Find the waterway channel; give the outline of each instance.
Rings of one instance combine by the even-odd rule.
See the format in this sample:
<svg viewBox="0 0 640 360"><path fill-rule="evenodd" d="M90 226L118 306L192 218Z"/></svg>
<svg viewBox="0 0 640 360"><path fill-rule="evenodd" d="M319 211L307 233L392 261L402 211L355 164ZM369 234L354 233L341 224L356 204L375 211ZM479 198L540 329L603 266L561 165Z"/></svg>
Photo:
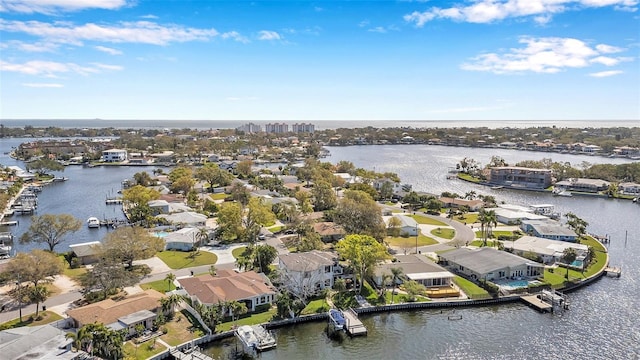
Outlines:
<svg viewBox="0 0 640 360"><path fill-rule="evenodd" d="M421 145L385 146L332 147L330 157L323 160L335 163L341 160L352 161L356 166L381 172L390 171L398 173L404 183L412 183L415 190L438 194L444 191L454 191L462 194L472 190L482 194L491 194L499 201L521 205L552 203L562 214L571 211L589 222L589 232L611 236L610 252L612 263L623 267L622 278L617 280L606 278L569 295L571 309L561 315L541 314L520 304L489 307L457 309L455 314L462 315L462 320L450 321L438 310L390 313L361 317L369 331L369 336L336 342L328 339L324 333L324 323L308 323L276 330L278 348L260 355L264 359L554 359L640 359L640 254L640 206L629 201L579 197L561 198L545 194L502 189L497 190L456 180L446 180L446 172L464 157L471 157L485 165L492 155L502 156L508 163L550 157L555 161L568 161L576 166L585 161L593 163L621 163L629 160L562 154L540 153L498 149L479 149ZM39 197L38 214L53 213L70 213L83 221L92 216L109 218L122 216L119 206L104 205L105 197L119 190L121 181L146 168L128 167L104 167L86 168L71 166L58 175L69 177L68 181L48 186ZM69 244L101 239L108 230L90 230L83 226L81 231L70 236L57 251L65 251ZM28 139L3 139L0 143L0 164L25 167L23 163L10 158L4 153ZM235 339L211 345L204 351L218 358L225 357L235 346ZM20 225L9 229L18 236L28 228L30 216L19 216ZM41 245L17 245L18 251L25 251ZM625 232L629 236L625 245Z"/></svg>

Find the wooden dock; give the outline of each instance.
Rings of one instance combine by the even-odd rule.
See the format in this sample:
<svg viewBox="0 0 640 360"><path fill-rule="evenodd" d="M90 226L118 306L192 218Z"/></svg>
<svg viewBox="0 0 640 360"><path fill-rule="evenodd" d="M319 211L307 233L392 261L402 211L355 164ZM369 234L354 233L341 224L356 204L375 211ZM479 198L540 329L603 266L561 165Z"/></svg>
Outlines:
<svg viewBox="0 0 640 360"><path fill-rule="evenodd" d="M521 296L521 300L525 302L526 304L531 306L542 312L551 312L553 309L553 305L542 300L539 296L539 295L534 294L532 295L525 295Z"/></svg>
<svg viewBox="0 0 640 360"><path fill-rule="evenodd" d="M0 226L14 226L18 225L18 221L8 221L4 222L0 222Z"/></svg>
<svg viewBox="0 0 640 360"><path fill-rule="evenodd" d="M359 319L357 314L351 307L349 309L343 312L344 317L346 322L345 329L350 336L367 336L367 330L363 323Z"/></svg>
<svg viewBox="0 0 640 360"><path fill-rule="evenodd" d="M170 350L170 355L179 360L215 360L209 356L202 353L195 349L191 350L186 348L184 352L177 349Z"/></svg>
<svg viewBox="0 0 640 360"><path fill-rule="evenodd" d="M621 277L621 267L609 266L604 269L605 273L608 277L619 278Z"/></svg>
<svg viewBox="0 0 640 360"><path fill-rule="evenodd" d="M109 205L113 205L122 204L123 200L119 198L107 198L105 201L106 204Z"/></svg>

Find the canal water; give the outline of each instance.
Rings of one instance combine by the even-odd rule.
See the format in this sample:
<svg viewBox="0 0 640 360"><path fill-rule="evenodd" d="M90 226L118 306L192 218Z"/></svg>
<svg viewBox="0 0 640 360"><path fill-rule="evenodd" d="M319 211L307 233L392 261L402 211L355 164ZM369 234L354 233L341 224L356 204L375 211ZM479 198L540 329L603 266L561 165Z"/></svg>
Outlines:
<svg viewBox="0 0 640 360"><path fill-rule="evenodd" d="M480 149L419 145L330 147L331 156L323 160L335 163L341 160L352 161L356 166L381 172L390 171L398 173L404 183L412 184L415 190L438 194L444 191L453 191L461 194L473 190L480 194L491 194L499 201L522 205L550 203L555 205L557 211L564 213L571 211L589 222L589 232L611 236L610 252L612 264L623 266L622 279L604 278L592 285L569 294L571 309L561 315L541 314L520 304L491 307L456 309L462 320L450 321L438 309L363 316L362 320L369 330L368 337L349 339L339 342L329 340L324 333L324 323L301 324L276 330L278 345L275 350L260 354L263 359L560 359L640 359L640 281L640 206L629 201L580 197L562 198L540 193L506 190L497 190L456 180L446 180L446 172L466 156L486 164L493 155L501 156L510 164L523 160L537 160L547 157L579 166L584 161L592 163L623 163L629 160L564 154L543 153L498 149ZM68 181L47 186L39 196L38 214L53 213L70 213L83 221L83 229L67 238L57 251L65 251L69 244L102 239L108 229L88 230L84 221L91 216L111 218L122 216L120 207L104 205L105 198L120 189L120 182L137 172L154 168L120 167L104 167L86 168L70 166L57 175L68 177ZM0 164L25 167L23 163L12 159L4 153L28 139L1 139L0 144ZM204 350L217 358L227 356L236 345L234 338L211 346ZM30 216L13 216L21 225L8 229L18 236L28 228ZM35 245L17 245L20 251L27 251ZM628 236L625 246L625 232Z"/></svg>

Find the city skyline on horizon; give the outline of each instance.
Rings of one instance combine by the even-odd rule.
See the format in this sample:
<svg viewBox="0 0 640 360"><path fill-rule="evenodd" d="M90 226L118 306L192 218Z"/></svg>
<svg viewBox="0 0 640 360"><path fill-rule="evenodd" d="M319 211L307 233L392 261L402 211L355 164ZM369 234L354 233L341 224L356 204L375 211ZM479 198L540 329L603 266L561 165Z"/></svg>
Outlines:
<svg viewBox="0 0 640 360"><path fill-rule="evenodd" d="M0 0L0 120L123 120L311 122L334 121L472 121L632 121L640 119L640 80L637 0L540 0L410 1L345 1L167 2L119 0Z"/></svg>

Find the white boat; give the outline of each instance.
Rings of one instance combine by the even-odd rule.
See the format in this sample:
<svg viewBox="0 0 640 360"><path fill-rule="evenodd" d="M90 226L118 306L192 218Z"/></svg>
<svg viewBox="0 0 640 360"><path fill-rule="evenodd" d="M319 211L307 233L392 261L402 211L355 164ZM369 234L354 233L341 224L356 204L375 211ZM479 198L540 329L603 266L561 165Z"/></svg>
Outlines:
<svg viewBox="0 0 640 360"><path fill-rule="evenodd" d="M100 226L100 222L98 218L94 217L91 217L87 219L87 224L88 228L99 228Z"/></svg>
<svg viewBox="0 0 640 360"><path fill-rule="evenodd" d="M553 190L553 195L556 196L571 197L572 195L572 193L566 190L559 188Z"/></svg>
<svg viewBox="0 0 640 360"><path fill-rule="evenodd" d="M239 327L235 330L235 334L242 343L245 351L250 354L258 352L262 352L276 347L276 341L272 333L265 329L263 326L257 325L252 326L248 325L244 325Z"/></svg>
<svg viewBox="0 0 640 360"><path fill-rule="evenodd" d="M335 309L330 309L329 312L329 330L328 328L330 334L336 334L334 333L344 332L345 328L346 322L344 315L341 310Z"/></svg>

